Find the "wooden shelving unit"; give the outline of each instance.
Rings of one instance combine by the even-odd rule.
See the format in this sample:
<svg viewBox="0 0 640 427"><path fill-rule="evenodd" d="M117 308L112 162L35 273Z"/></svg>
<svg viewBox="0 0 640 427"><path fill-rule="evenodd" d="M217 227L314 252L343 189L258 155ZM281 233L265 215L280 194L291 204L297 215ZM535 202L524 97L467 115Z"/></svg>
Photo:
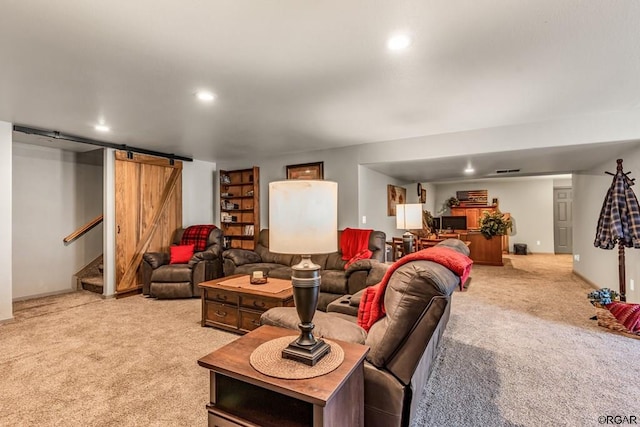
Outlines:
<svg viewBox="0 0 640 427"><path fill-rule="evenodd" d="M221 227L223 231L227 248L238 248L254 250L260 228L259 183L259 167L255 166L249 169L231 170L220 170L220 197Z"/></svg>

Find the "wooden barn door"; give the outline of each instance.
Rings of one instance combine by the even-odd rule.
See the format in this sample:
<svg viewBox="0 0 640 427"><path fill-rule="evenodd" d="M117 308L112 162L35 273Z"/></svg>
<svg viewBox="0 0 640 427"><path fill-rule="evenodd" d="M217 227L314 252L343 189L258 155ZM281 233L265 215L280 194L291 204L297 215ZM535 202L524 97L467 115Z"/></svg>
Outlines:
<svg viewBox="0 0 640 427"><path fill-rule="evenodd" d="M144 253L150 251L167 251L173 232L182 225L182 184L181 180L182 162L176 161L171 165L168 159L145 155L135 154L131 158L127 158L127 152L117 150L115 164L115 206L116 240L115 244L116 284L116 296L139 291L141 287L138 271Z"/></svg>

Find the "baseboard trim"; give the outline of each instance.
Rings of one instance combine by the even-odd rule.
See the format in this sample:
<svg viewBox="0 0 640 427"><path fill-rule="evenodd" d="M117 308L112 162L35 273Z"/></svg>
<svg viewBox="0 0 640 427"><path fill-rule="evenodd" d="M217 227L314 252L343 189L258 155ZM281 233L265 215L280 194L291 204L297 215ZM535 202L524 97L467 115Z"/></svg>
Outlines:
<svg viewBox="0 0 640 427"><path fill-rule="evenodd" d="M38 294L28 296L18 297L12 299L13 302L17 302L27 300L45 297L70 293L78 291L75 289L70 288L70 289L55 291Z"/></svg>
<svg viewBox="0 0 640 427"><path fill-rule="evenodd" d="M595 289L600 289L601 287L596 284L579 273L574 270L573 268L572 273L582 280Z"/></svg>
<svg viewBox="0 0 640 427"><path fill-rule="evenodd" d="M15 322L15 318L14 317L10 317L10 318L0 320L0 326L6 324L12 323Z"/></svg>

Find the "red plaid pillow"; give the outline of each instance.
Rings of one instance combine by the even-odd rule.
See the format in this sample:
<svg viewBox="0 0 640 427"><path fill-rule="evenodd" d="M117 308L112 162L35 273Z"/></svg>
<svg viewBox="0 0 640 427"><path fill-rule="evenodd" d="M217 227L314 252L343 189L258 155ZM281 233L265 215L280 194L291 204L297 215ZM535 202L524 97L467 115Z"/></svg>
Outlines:
<svg viewBox="0 0 640 427"><path fill-rule="evenodd" d="M193 244L189 245L175 245L170 247L170 264L185 264L189 262L194 253L194 245Z"/></svg>

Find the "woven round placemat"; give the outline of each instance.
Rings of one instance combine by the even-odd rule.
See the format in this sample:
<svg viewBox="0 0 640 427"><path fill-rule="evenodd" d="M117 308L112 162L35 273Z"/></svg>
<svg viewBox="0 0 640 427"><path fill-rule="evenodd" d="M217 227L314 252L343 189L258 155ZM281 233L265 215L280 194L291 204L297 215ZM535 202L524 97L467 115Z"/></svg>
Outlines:
<svg viewBox="0 0 640 427"><path fill-rule="evenodd" d="M297 361L282 358L282 350L286 348L289 344L297 338L296 336L287 336L267 341L255 349L250 356L250 363L253 368L265 375L277 378L288 379L306 379L324 375L336 369L344 361L344 350L337 344L329 340L323 340L331 346L331 351L313 366L309 366Z"/></svg>

